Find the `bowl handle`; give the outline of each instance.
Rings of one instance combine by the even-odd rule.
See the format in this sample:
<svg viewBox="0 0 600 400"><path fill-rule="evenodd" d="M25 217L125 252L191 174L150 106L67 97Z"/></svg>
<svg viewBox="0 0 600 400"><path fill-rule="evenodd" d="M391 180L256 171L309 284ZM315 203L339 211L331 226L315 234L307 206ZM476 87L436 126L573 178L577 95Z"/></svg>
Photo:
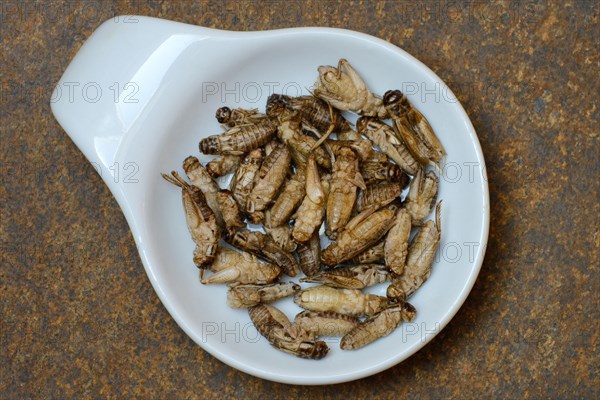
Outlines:
<svg viewBox="0 0 600 400"><path fill-rule="evenodd" d="M117 16L101 24L83 45L67 68L54 90L51 99L51 108L56 119L74 142L95 167L111 173L111 169L126 138L133 130L136 121L151 100L170 64L180 54L173 50L173 38L194 34L198 39L198 27L154 18L135 16ZM105 174L101 175L107 183L113 179Z"/></svg>

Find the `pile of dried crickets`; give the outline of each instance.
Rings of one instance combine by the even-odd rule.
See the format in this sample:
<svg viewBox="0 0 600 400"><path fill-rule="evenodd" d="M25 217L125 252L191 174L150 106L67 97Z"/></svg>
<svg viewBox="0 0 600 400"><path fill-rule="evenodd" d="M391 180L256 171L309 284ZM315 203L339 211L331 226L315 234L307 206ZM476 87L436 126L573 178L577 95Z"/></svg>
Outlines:
<svg viewBox="0 0 600 400"><path fill-rule="evenodd" d="M428 278L440 235L440 202L436 208L435 221L423 221L435 205L439 180L433 171L425 172L425 166L438 164L446 153L427 121L399 90L389 90L381 99L370 92L361 78L346 60L340 60L338 67L321 66L313 96L291 97L275 94L269 96L265 114L252 110L220 108L215 117L226 126L226 132L200 140L200 149L203 153L220 155L204 167L196 157L188 157L182 164L191 185L174 172L162 177L181 188L188 227L196 246L192 260L201 271L201 283L229 283L227 301L234 308L249 308L249 315L257 329L276 348L301 357L319 359L325 356L329 349L320 336L342 336L341 349L356 349L390 333L404 321L412 321L417 310L405 300ZM279 309L266 304L291 295L297 305L307 310L298 314L293 323ZM297 276L302 271L306 276L299 281L321 284L303 290L294 282L278 282L281 275ZM391 280L386 297L363 293L360 289ZM349 111L361 115L354 131L340 111ZM213 178L233 173L229 190L221 189ZM326 234L333 243L321 250L319 232L324 220ZM263 225L266 234L247 228L246 222ZM401 194L409 181L408 175L413 176L407 196L402 202ZM409 245L411 227L418 227L418 232ZM221 239L239 250L218 244ZM389 126L381 119L392 119L393 125ZM207 278L203 271L207 269L213 273Z"/></svg>

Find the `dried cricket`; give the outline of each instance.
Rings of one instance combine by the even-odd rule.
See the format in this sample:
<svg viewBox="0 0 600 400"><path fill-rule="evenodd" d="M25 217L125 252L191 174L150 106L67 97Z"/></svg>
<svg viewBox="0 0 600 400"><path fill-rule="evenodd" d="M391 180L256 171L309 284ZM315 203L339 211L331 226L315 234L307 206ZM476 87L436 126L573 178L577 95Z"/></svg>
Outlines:
<svg viewBox="0 0 600 400"><path fill-rule="evenodd" d="M306 172L306 182L305 189L306 195L314 202L319 204L325 201L327 195L325 191L320 183L319 172L315 159L315 158L312 154L307 161Z"/></svg>
<svg viewBox="0 0 600 400"><path fill-rule="evenodd" d="M267 224L272 227L276 227L285 224L293 213L301 203L305 195L306 176L304 167L301 166L296 168L296 173L292 175L285 185L271 209L267 219Z"/></svg>
<svg viewBox="0 0 600 400"><path fill-rule="evenodd" d="M391 127L375 118L369 117L362 117L358 119L356 124L358 132L364 134L404 171L408 174L415 175L420 167L419 163L414 158L404 144L398 138L392 127Z"/></svg>
<svg viewBox="0 0 600 400"><path fill-rule="evenodd" d="M229 190L220 190L217 194L217 199L227 233L231 235L239 228L246 226L242 213L239 208L239 206Z"/></svg>
<svg viewBox="0 0 600 400"><path fill-rule="evenodd" d="M418 161L423 164L431 163L435 164L439 163L446 153L442 145L432 129L426 118L414 107L403 93L399 90L389 90L384 94L383 103L392 119L396 132L407 148Z"/></svg>
<svg viewBox="0 0 600 400"><path fill-rule="evenodd" d="M310 240L316 230L321 226L325 210L325 205L329 190L329 181L327 178L319 179L318 171L312 162L307 167L306 190L306 195L297 211L293 228L292 235L295 241L299 243L304 243Z"/></svg>
<svg viewBox="0 0 600 400"><path fill-rule="evenodd" d="M194 253L193 261L198 268L207 268L214 260L217 252L220 235L220 231L214 214L208 205L202 192L198 187L191 185L185 181L173 170L170 176L162 173L164 179L182 189L182 200L187 223L189 231L196 246Z"/></svg>
<svg viewBox="0 0 600 400"><path fill-rule="evenodd" d="M289 276L296 276L300 271L297 261L291 253L285 251L274 242L269 236L257 231L251 231L244 229L236 232L233 236L228 239L232 245L255 254L268 260L279 266Z"/></svg>
<svg viewBox="0 0 600 400"><path fill-rule="evenodd" d="M302 132L300 115L292 112L288 111L282 114L277 132L278 137L289 147L292 157L297 164L301 165L306 163L309 155L313 154L319 165L327 169L331 169L331 160L323 148L319 147L315 147L316 141L313 137L303 134Z"/></svg>
<svg viewBox="0 0 600 400"><path fill-rule="evenodd" d="M403 322L409 322L413 320L416 315L416 309L409 303L403 303L391 306L385 309L374 316L370 317L350 331L343 337L340 343L341 350L354 350L362 347L374 341L379 338L387 336L391 333Z"/></svg>
<svg viewBox="0 0 600 400"><path fill-rule="evenodd" d="M309 338L317 338L323 336L331 337L344 335L359 325L360 320L356 317L330 312L318 312L304 311L296 315L294 322L298 329L306 333Z"/></svg>
<svg viewBox="0 0 600 400"><path fill-rule="evenodd" d="M277 120L283 115L292 110L290 104L291 100L290 96L279 94L273 93L268 97L265 108L267 116L272 119Z"/></svg>
<svg viewBox="0 0 600 400"><path fill-rule="evenodd" d="M326 102L313 96L290 97L285 95L277 94L273 94L268 98L266 107L267 115L273 118L278 118L289 109L299 113L303 121L321 132L326 132L333 124L333 132L341 131L348 128L348 123L342 116L338 110L329 107Z"/></svg>
<svg viewBox="0 0 600 400"><path fill-rule="evenodd" d="M328 103L312 95L310 96L302 96L291 99L291 108L300 111L304 120L317 129L322 132L327 132L333 125L332 132L339 132L348 129L349 125L348 123L337 109L330 107Z"/></svg>
<svg viewBox="0 0 600 400"><path fill-rule="evenodd" d="M206 198L207 203L215 215L218 223L222 230L225 230L225 224L221 209L219 204L218 195L220 188L197 158L189 155L183 162L183 168L186 174L194 186L200 188Z"/></svg>
<svg viewBox="0 0 600 400"><path fill-rule="evenodd" d="M297 244L293 241L292 236L292 227L286 224L275 227L271 227L267 224L264 224L263 226L266 232L279 247L285 251L290 253L296 250ZM267 211L267 221L268 219L269 211Z"/></svg>
<svg viewBox="0 0 600 400"><path fill-rule="evenodd" d="M347 266L321 272L312 276L303 278L299 281L303 282L318 283L332 287L352 289L360 289L387 281L389 273L385 266L377 264L362 264L364 265Z"/></svg>
<svg viewBox="0 0 600 400"><path fill-rule="evenodd" d="M358 255L351 260L353 263L360 264L369 264L382 262L384 259L384 248L385 240L382 240L376 244Z"/></svg>
<svg viewBox="0 0 600 400"><path fill-rule="evenodd" d="M241 108L231 109L225 106L217 109L215 116L219 123L227 125L229 127L233 127L243 125L254 124L266 118L266 114L259 113L257 109L243 109Z"/></svg>
<svg viewBox="0 0 600 400"><path fill-rule="evenodd" d="M316 286L301 291L294 296L294 302L301 307L309 311L322 312L335 312L341 314L353 316L372 315L384 309L387 304L387 299L383 297L361 292L360 290L352 289L337 289L326 286Z"/></svg>
<svg viewBox="0 0 600 400"><path fill-rule="evenodd" d="M266 118L252 124L236 126L219 135L215 135L205 138L200 141L200 152L207 154L218 154L241 155L266 144L273 136L277 128L276 124Z"/></svg>
<svg viewBox="0 0 600 400"><path fill-rule="evenodd" d="M351 217L352 210L356 197L357 186L365 190L366 187L358 167L358 159L355 153L350 149L342 146L336 153L336 159L334 164L331 184L327 202L326 220L327 224L326 234L331 239L337 238L338 232L344 227Z"/></svg>
<svg viewBox="0 0 600 400"><path fill-rule="evenodd" d="M219 247L214 261L210 266L210 270L215 273L205 279L201 274L201 283L206 284L227 283L238 282L244 284L267 284L276 281L281 274L281 269L277 266L272 264L260 262L256 256L246 252L241 252L223 247Z"/></svg>
<svg viewBox="0 0 600 400"><path fill-rule="evenodd" d="M352 258L361 253L382 238L392 226L395 210L388 208L374 212L372 208L362 212L352 219L340 233L337 240L321 252L321 260L327 265L335 265Z"/></svg>
<svg viewBox="0 0 600 400"><path fill-rule="evenodd" d="M209 162L206 166L206 169L211 176L211 177L216 178L234 172L238 168L242 161L243 157L234 155L222 155Z"/></svg>
<svg viewBox="0 0 600 400"><path fill-rule="evenodd" d="M368 186L366 190L360 191L357 197L356 207L359 212L369 207L373 207L378 209L392 203L394 200L399 199L403 189L397 181L392 183L386 183Z"/></svg>
<svg viewBox="0 0 600 400"><path fill-rule="evenodd" d="M307 243L302 243L298 244L297 251L300 268L305 275L309 277L319 272L321 268L320 253L320 238L318 232L315 231L310 239Z"/></svg>
<svg viewBox="0 0 600 400"><path fill-rule="evenodd" d="M275 283L267 285L243 284L231 284L228 289L227 296L227 302L230 307L235 308L246 308L254 306L260 303L269 303L292 295L301 290L301 288L298 284L291 282L285 283Z"/></svg>
<svg viewBox="0 0 600 400"><path fill-rule="evenodd" d="M358 156L361 161L369 159L373 156L373 144L370 140L363 137L349 126L347 128L337 133L337 141L328 141L328 143L332 149L341 146L346 146L351 148Z"/></svg>
<svg viewBox="0 0 600 400"><path fill-rule="evenodd" d="M249 309L249 315L258 332L268 340L273 347L299 357L311 359L320 359L326 356L329 349L325 342L319 341L302 340L302 337L296 333L287 317L279 310L272 306L263 304L260 304Z"/></svg>
<svg viewBox="0 0 600 400"><path fill-rule="evenodd" d="M333 140L329 139L325 141L330 147L334 153L338 152L343 147L349 148L354 151L360 160L366 160L372 157L373 150L372 147L372 143L368 140Z"/></svg>
<svg viewBox="0 0 600 400"><path fill-rule="evenodd" d="M340 141L345 142L362 142L360 141L367 143L371 146L373 145L372 144L369 140L364 138L353 129L352 128L348 126L347 128L337 133L337 137Z"/></svg>
<svg viewBox="0 0 600 400"><path fill-rule="evenodd" d="M382 99L376 96L369 90L361 77L345 59L340 59L337 68L330 66L320 66L318 69L319 76L314 93L316 96L324 100L339 110L352 111L358 114L368 116L373 116L384 119L387 118L388 114L382 103Z"/></svg>
<svg viewBox="0 0 600 400"><path fill-rule="evenodd" d="M243 212L247 212L246 208L247 200L254 185L254 180L260 168L263 157L263 153L262 149L255 149L246 155L242 163L232 178L230 185L230 189L234 198L238 203Z"/></svg>
<svg viewBox="0 0 600 400"><path fill-rule="evenodd" d="M391 303L403 300L407 298L413 293L427 280L431 273L432 264L441 234L441 225L440 221L441 205L441 200L436 207L435 224L431 219L424 223L410 245L405 269L402 275L395 278L387 289L387 296Z"/></svg>
<svg viewBox="0 0 600 400"><path fill-rule="evenodd" d="M264 212L268 206L270 206L275 196L284 182L290 166L291 157L287 146L279 143L265 159L255 177L255 182L251 192L248 197L246 208L253 223L259 223L263 221L264 217Z"/></svg>
<svg viewBox="0 0 600 400"><path fill-rule="evenodd" d="M409 213L406 209L403 208L398 210L395 219L394 224L390 230L385 240L385 244L384 249L386 266L392 270L396 274L401 275L404 271L408 249L408 245L411 228L411 217Z"/></svg>
<svg viewBox="0 0 600 400"><path fill-rule="evenodd" d="M409 180L407 175L395 164L389 162L387 156L374 150L371 156L360 163L360 171L363 178L366 183L371 183L385 181L392 181L400 183L401 187L405 187Z"/></svg>
<svg viewBox="0 0 600 400"><path fill-rule="evenodd" d="M409 191L405 200L405 207L411 216L413 226L419 226L422 224L422 220L430 213L435 204L438 192L439 179L433 171L430 171L426 173L421 168L410 184Z"/></svg>

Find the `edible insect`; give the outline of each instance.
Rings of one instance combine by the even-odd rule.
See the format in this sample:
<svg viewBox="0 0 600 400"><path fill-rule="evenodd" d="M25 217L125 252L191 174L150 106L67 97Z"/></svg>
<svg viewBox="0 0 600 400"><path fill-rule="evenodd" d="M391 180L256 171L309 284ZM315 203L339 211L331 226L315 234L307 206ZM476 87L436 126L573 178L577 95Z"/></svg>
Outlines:
<svg viewBox="0 0 600 400"><path fill-rule="evenodd" d="M310 240L316 230L321 226L325 210L325 205L329 190L329 181L327 178L319 179L318 170L315 169L309 175L307 172L306 189L306 194L300 206L297 211L293 228L292 235L295 241L299 243L304 243Z"/></svg>
<svg viewBox="0 0 600 400"><path fill-rule="evenodd" d="M411 216L413 226L420 226L423 220L432 210L437 198L439 181L435 173L432 171L425 173L421 168L410 184L409 191L405 200L405 207Z"/></svg>
<svg viewBox="0 0 600 400"><path fill-rule="evenodd" d="M216 256L220 235L220 231L214 214L208 205L204 195L198 187L191 185L182 179L177 172L172 171L171 176L162 173L164 179L182 189L182 200L188 228L192 238L196 245L193 260L197 267L203 269L211 265Z"/></svg>
<svg viewBox="0 0 600 400"><path fill-rule="evenodd" d="M292 227L286 224L275 227L271 227L266 224L263 227L267 233L279 247L285 251L290 253L296 250L297 244L293 241L292 236ZM267 221L268 217L269 211L267 211Z"/></svg>
<svg viewBox="0 0 600 400"><path fill-rule="evenodd" d="M387 305L387 298L365 293L355 289L338 289L325 286L316 286L301 291L295 295L294 300L295 303L306 310L318 312L333 312L353 316L372 315L382 310Z"/></svg>
<svg viewBox="0 0 600 400"><path fill-rule="evenodd" d="M315 157L311 155L308 160L307 164L306 173L307 175L306 180L305 191L307 196L314 202L319 204L325 201L326 196L325 191L320 183L319 172L316 164Z"/></svg>
<svg viewBox="0 0 600 400"><path fill-rule="evenodd" d="M264 218L264 212L268 206L270 206L275 196L284 182L290 166L291 157L288 148L283 144L278 144L268 156L264 160L255 178L255 182L251 192L248 197L247 202L247 210L250 215L251 221L256 224L262 222Z"/></svg>
<svg viewBox="0 0 600 400"><path fill-rule="evenodd" d="M312 137L302 133L300 113L286 112L280 119L280 123L277 132L278 137L289 147L292 157L297 165L301 165L306 163L309 155L313 154L317 160L318 164L327 169L331 169L331 161L324 149L320 147L315 148L316 140Z"/></svg>
<svg viewBox="0 0 600 400"><path fill-rule="evenodd" d="M296 276L300 270L297 261L291 253L285 251L274 242L269 236L257 231L251 231L244 229L236 232L229 240L232 245L243 249L266 259L276 264L289 276Z"/></svg>
<svg viewBox="0 0 600 400"><path fill-rule="evenodd" d="M210 136L200 141L200 152L207 154L218 154L241 155L266 144L273 136L277 128L276 124L270 120L265 118L253 124L237 126L231 128L222 134Z"/></svg>
<svg viewBox="0 0 600 400"><path fill-rule="evenodd" d="M317 129L323 132L328 131L333 124L332 132L336 132L344 130L348 128L348 123L337 109L328 107L330 106L324 101L314 96L299 96L291 99L291 107L293 110L300 111L304 120Z"/></svg>
<svg viewBox="0 0 600 400"><path fill-rule="evenodd" d="M404 272L404 269L408 252L408 245L411 228L411 217L407 210L402 208L397 211L394 223L385 240L385 244L384 249L386 266L392 270L395 274L400 275Z"/></svg>
<svg viewBox="0 0 600 400"><path fill-rule="evenodd" d="M385 266L377 264L365 264L360 265L341 267L321 272L312 276L300 279L301 282L319 283L328 286L340 288L355 289L360 289L387 281L389 273Z"/></svg>
<svg viewBox="0 0 600 400"><path fill-rule="evenodd" d="M435 224L431 219L424 223L410 245L405 269L402 275L396 277L388 287L387 292L388 299L392 302L400 301L406 299L418 289L430 276L435 253L440 240L441 232L440 216L441 210L441 200L436 207Z"/></svg>
<svg viewBox="0 0 600 400"><path fill-rule="evenodd" d="M394 221L395 209L387 208L374 212L372 208L365 210L352 219L340 233L337 241L333 243L321 252L321 260L327 265L335 265L352 258L361 253L378 241L384 236L391 227Z"/></svg>
<svg viewBox="0 0 600 400"><path fill-rule="evenodd" d="M403 93L399 90L389 90L384 94L383 103L392 119L396 133L412 154L421 164L438 164L446 154L445 150L425 117L414 107Z"/></svg>
<svg viewBox="0 0 600 400"><path fill-rule="evenodd" d="M297 112L301 117L303 121L322 132L326 132L333 125L333 133L348 128L348 124L337 109L330 109L326 102L313 96L306 96L294 97L278 94L272 94L268 99L266 109L269 116L273 118L279 118L287 110L292 110Z"/></svg>
<svg viewBox="0 0 600 400"><path fill-rule="evenodd" d="M244 284L267 284L276 281L281 274L281 269L277 266L272 264L260 262L256 256L246 252L241 252L223 247L219 247L214 262L210 266L210 270L215 273L208 277L201 277L201 283L206 284L227 283L238 282Z"/></svg>
<svg viewBox="0 0 600 400"><path fill-rule="evenodd" d="M318 312L304 311L296 315L294 322L298 329L308 334L308 337L315 339L322 336L332 337L344 335L359 325L360 320L356 317L330 312Z"/></svg>
<svg viewBox="0 0 600 400"><path fill-rule="evenodd" d="M229 127L233 127L243 125L254 124L266 118L266 114L259 113L257 109L245 109L239 108L231 109L225 106L217 109L215 116L219 123L227 125Z"/></svg>
<svg viewBox="0 0 600 400"><path fill-rule="evenodd" d="M305 195L306 176L304 167L297 167L295 172L285 184L283 189L277 198L270 211L267 220L268 225L272 227L276 227L286 223L301 203Z"/></svg>
<svg viewBox="0 0 600 400"><path fill-rule="evenodd" d="M415 159L403 143L398 138L392 127L391 127L375 118L369 117L362 117L358 119L356 124L358 132L364 134L404 171L408 174L415 175L420 167L419 163Z"/></svg>
<svg viewBox="0 0 600 400"><path fill-rule="evenodd" d="M304 358L313 359L320 359L326 356L329 349L325 342L321 341L317 341L303 340L301 336L296 333L287 317L279 310L272 306L263 304L260 304L249 309L249 315L254 325L260 334L266 338L273 347L293 355Z"/></svg>
<svg viewBox="0 0 600 400"><path fill-rule="evenodd" d="M351 260L353 263L360 264L369 264L382 262L384 259L384 246L385 240L382 240L376 244L358 255Z"/></svg>
<svg viewBox="0 0 600 400"><path fill-rule="evenodd" d="M374 316L370 317L350 331L343 337L340 343L341 350L355 350L364 346L374 341L379 338L387 336L391 333L403 322L409 322L413 320L416 315L416 309L409 303L403 303L391 306L385 309Z"/></svg>
<svg viewBox="0 0 600 400"><path fill-rule="evenodd" d="M256 149L251 151L248 155L246 155L242 163L234 175L231 182L230 187L233 196L243 212L247 212L246 207L248 197L254 185L254 180L260 168L263 157L263 153L262 149Z"/></svg>
<svg viewBox="0 0 600 400"><path fill-rule="evenodd" d="M331 239L335 239L340 231L350 219L356 196L357 186L365 190L366 187L358 168L358 159L355 153L350 149L342 146L335 154L336 158L333 169L332 179L327 200L327 208L326 217L327 225L326 234Z"/></svg>
<svg viewBox="0 0 600 400"><path fill-rule="evenodd" d="M290 281L285 283L275 283L267 285L243 284L233 284L229 286L227 293L227 302L230 307L235 308L246 308L254 306L260 303L269 303L292 295L301 290L301 287L297 284Z"/></svg>
<svg viewBox="0 0 600 400"><path fill-rule="evenodd" d="M394 182L390 183L386 183L368 186L366 190L360 191L357 197L357 211L361 211L369 207L373 207L378 209L387 205L397 199L399 199L403 189L398 182Z"/></svg>
<svg viewBox="0 0 600 400"><path fill-rule="evenodd" d="M342 131L338 132L337 135L338 139L343 142L354 142L363 141L369 143L371 146L372 144L369 140L364 138L353 129L349 126L347 128Z"/></svg>
<svg viewBox="0 0 600 400"><path fill-rule="evenodd" d="M220 190L217 194L217 199L224 222L225 228L228 234L231 235L238 229L246 226L243 216L238 204L229 190Z"/></svg>
<svg viewBox="0 0 600 400"><path fill-rule="evenodd" d="M235 171L239 166L242 161L243 157L242 156L226 155L222 155L209 162L206 167L206 169L212 178L217 178Z"/></svg>
<svg viewBox="0 0 600 400"><path fill-rule="evenodd" d="M300 268L305 275L309 277L319 272L321 268L320 253L320 238L318 233L316 230L310 239L307 243L299 243L296 251L298 255Z"/></svg>
<svg viewBox="0 0 600 400"><path fill-rule="evenodd" d="M265 107L267 116L272 119L277 120L285 114L291 111L291 97L286 95L273 93L268 97L267 102Z"/></svg>
<svg viewBox="0 0 600 400"><path fill-rule="evenodd" d="M219 203L218 194L221 189L218 185L212 178L205 168L196 157L190 156L183 161L183 169L193 185L199 188L203 193L206 198L207 203L215 215L217 222L222 230L226 229L225 223Z"/></svg>
<svg viewBox="0 0 600 400"><path fill-rule="evenodd" d="M372 144L369 140L335 140L327 139L326 144L332 149L334 153L339 151L341 147L345 147L349 148L354 151L360 160L365 160L371 158L373 153Z"/></svg>
<svg viewBox="0 0 600 400"><path fill-rule="evenodd" d="M381 98L377 97L370 91L361 77L345 59L340 59L337 68L330 66L320 66L318 69L319 76L314 93L314 95L324 100L339 110L352 111L358 114L368 116L374 116L383 119L387 118L387 112L383 105Z"/></svg>
<svg viewBox="0 0 600 400"><path fill-rule="evenodd" d="M395 164L389 162L387 156L374 150L370 157L363 160L360 164L360 171L363 178L367 184L384 181L391 181L400 183L401 187L405 187L409 180L407 175Z"/></svg>

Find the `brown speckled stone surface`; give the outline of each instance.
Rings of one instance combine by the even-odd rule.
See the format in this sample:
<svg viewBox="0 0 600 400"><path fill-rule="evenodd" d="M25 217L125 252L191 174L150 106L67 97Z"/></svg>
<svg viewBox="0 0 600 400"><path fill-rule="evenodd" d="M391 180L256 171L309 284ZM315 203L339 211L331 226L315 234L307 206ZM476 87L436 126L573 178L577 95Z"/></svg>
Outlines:
<svg viewBox="0 0 600 400"><path fill-rule="evenodd" d="M9 0L1 2L1 63L0 152L1 158L0 227L0 398L205 398L331 398L341 396L345 398L600 398L599 349L599 155L600 32L598 3L593 1L464 3L399 1L251 2L189 1L42 2ZM401 364L375 376L350 383L323 387L288 386L261 380L232 369L207 354L181 331L160 303L145 274L124 217L106 187L54 119L49 108L50 91L78 49L102 21L119 14L141 14L225 29L248 30L320 25L352 29L374 35L402 47L433 69L454 90L473 122L486 157L491 199L491 227L486 259L472 293L454 319L429 345Z"/></svg>

